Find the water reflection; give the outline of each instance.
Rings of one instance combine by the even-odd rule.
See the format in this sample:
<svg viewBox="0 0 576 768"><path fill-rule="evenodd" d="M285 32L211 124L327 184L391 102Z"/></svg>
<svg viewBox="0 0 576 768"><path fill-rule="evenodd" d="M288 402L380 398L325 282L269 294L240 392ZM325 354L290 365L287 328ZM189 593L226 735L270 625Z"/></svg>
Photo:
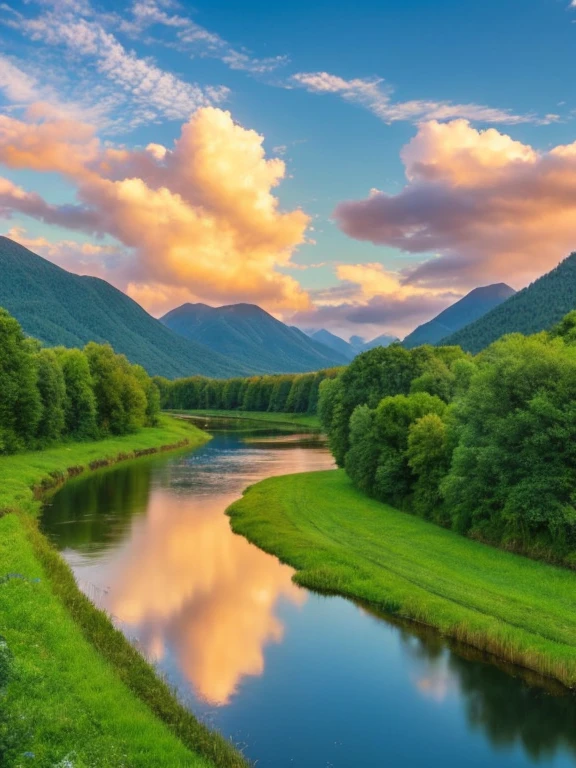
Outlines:
<svg viewBox="0 0 576 768"><path fill-rule="evenodd" d="M306 594L291 582L292 571L241 538L230 534L228 520L211 497L202 497L192 504L186 497L159 489L151 499L146 517L137 521L115 569L113 581L118 585L110 594L107 608L128 627L138 627L141 642L150 656L162 657L167 643L173 647L181 670L202 697L214 704L227 704L242 676L262 674L264 666L263 649L266 643L281 640L283 627L274 614L275 606L281 595L297 605L304 601Z"/></svg>
<svg viewBox="0 0 576 768"><path fill-rule="evenodd" d="M129 637L134 638L191 708L235 741L247 744L247 754L263 768L315 768L319 766L378 768L382 766L526 768L534 764L564 768L576 765L576 705L574 697L558 685L457 643L449 643L423 627L402 624L342 599L321 597L293 585L292 570L232 533L223 511L246 486L266 476L331 467L331 456L314 439L272 434L234 434L222 433L197 452L137 462L71 482L56 495L44 514L43 525L67 557L82 587L111 614Z"/></svg>

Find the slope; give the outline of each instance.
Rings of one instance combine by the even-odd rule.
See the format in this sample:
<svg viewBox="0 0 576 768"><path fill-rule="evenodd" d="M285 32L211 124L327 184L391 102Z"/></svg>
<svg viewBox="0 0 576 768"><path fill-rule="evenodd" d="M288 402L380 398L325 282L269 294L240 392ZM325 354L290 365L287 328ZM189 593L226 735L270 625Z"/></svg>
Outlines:
<svg viewBox="0 0 576 768"><path fill-rule="evenodd" d="M126 355L131 362L140 364L152 375L162 375L169 378L197 373L215 377L223 377L248 373L251 369L227 360L195 342L182 338L168 329L125 294L99 278L75 275L53 264L6 237L0 237L0 304L18 319L26 333L51 346L83 347L88 341L109 342L116 351Z"/></svg>
<svg viewBox="0 0 576 768"><path fill-rule="evenodd" d="M551 327L558 322L570 311L576 308L576 253L572 253L553 270L520 291L479 319L442 340L443 345L456 344L473 353L477 353L494 341L506 334L517 332L529 335Z"/></svg>
<svg viewBox="0 0 576 768"><path fill-rule="evenodd" d="M515 291L505 283L500 283L483 287L476 288L428 322L419 326L403 340L402 347L411 348L425 344L436 344L465 326L481 317L514 295Z"/></svg>
<svg viewBox="0 0 576 768"><path fill-rule="evenodd" d="M240 303L216 308L201 304L185 304L167 313L161 320L166 326L186 338L200 343L242 365L256 367L260 373L296 373L343 365L350 361L346 357L309 337L297 328L287 326L256 305Z"/></svg>

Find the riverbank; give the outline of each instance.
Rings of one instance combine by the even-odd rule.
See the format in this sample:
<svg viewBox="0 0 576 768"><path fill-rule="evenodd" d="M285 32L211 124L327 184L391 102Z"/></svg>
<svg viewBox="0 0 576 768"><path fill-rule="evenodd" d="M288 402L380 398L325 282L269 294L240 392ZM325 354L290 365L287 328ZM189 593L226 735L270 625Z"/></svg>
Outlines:
<svg viewBox="0 0 576 768"><path fill-rule="evenodd" d="M81 593L67 564L39 531L34 518L40 508L42 497L70 477L121 461L173 449L200 446L210 437L189 423L163 416L158 427L144 429L136 434L90 443L68 443L55 448L0 458L0 627L0 689L6 689L0 703L0 764L10 766L60 766L117 768L121 765L137 768L164 766L241 768L247 764L224 738L201 725L176 699L171 691L138 652L97 608Z"/></svg>
<svg viewBox="0 0 576 768"><path fill-rule="evenodd" d="M443 634L557 680L570 687L576 686L576 574L483 545L371 499L355 489L342 469L270 478L252 486L228 510L233 530L297 569L294 581L310 589L337 594L367 602L388 613L432 626Z"/></svg>
<svg viewBox="0 0 576 768"><path fill-rule="evenodd" d="M292 426L296 426L307 431L321 431L321 424L318 416L314 414L284 413L253 411L226 410L206 409L199 409L197 410L173 410L165 412L177 415L204 416L214 418L221 418L264 422L272 426L277 425Z"/></svg>

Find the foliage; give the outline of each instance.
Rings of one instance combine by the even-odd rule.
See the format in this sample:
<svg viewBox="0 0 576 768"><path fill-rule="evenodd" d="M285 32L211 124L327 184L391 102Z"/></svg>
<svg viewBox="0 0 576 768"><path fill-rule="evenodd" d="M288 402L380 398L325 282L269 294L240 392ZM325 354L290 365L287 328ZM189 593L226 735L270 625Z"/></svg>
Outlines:
<svg viewBox="0 0 576 768"><path fill-rule="evenodd" d="M66 438L89 439L110 434L120 435L133 432L143 426L154 425L157 421L160 408L160 395L157 386L141 366L131 365L124 356L115 354L109 345L88 344L85 349L44 349L34 340L26 339L18 323L6 310L0 309L0 453L10 453L28 448L42 448Z"/></svg>
<svg viewBox="0 0 576 768"><path fill-rule="evenodd" d="M154 378L160 392L162 408L180 410L221 409L257 412L315 414L318 407L319 391L323 382L336 376L340 369L334 368L313 373L255 376L248 378L224 379L209 379L198 376L171 381L161 378Z"/></svg>
<svg viewBox="0 0 576 768"><path fill-rule="evenodd" d="M549 332L527 337L517 334L504 337L473 359L457 347L402 349L397 346L360 355L339 376L321 387L319 413L338 465L343 466L358 488L378 499L451 527L459 532L532 555L576 566L576 327L576 312L571 313Z"/></svg>

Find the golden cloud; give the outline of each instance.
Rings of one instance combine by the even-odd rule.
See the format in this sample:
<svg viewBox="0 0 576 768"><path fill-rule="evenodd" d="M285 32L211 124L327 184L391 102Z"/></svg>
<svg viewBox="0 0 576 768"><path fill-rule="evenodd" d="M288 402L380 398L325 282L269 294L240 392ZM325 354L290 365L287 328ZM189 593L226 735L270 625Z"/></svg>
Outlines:
<svg viewBox="0 0 576 768"><path fill-rule="evenodd" d="M353 238L395 247L410 253L432 253L436 255L402 274L402 284L466 288L506 279L519 287L552 268L576 246L576 143L541 152L493 129L478 131L463 119L447 123L431 122L420 125L417 136L402 150L408 183L399 195L372 194L364 200L345 202L336 207L335 216L341 229Z"/></svg>
<svg viewBox="0 0 576 768"><path fill-rule="evenodd" d="M301 309L309 306L309 298L295 279L277 270L289 266L294 249L304 241L309 217L299 209L283 213L272 191L285 176L285 164L278 158L266 159L260 134L235 124L229 112L214 108L201 108L190 118L172 149L154 143L142 151L101 148L90 126L57 117L34 123L19 121L9 117L0 118L0 161L10 167L59 172L75 185L80 206L50 206L42 200L37 201L38 217L94 233L110 235L137 253L130 281L132 294L164 295L172 289L186 290L208 302L256 301L272 309ZM25 204L14 201L14 210L22 210ZM27 203L29 215L34 215L34 207ZM123 276L120 287L126 288L128 281Z"/></svg>

